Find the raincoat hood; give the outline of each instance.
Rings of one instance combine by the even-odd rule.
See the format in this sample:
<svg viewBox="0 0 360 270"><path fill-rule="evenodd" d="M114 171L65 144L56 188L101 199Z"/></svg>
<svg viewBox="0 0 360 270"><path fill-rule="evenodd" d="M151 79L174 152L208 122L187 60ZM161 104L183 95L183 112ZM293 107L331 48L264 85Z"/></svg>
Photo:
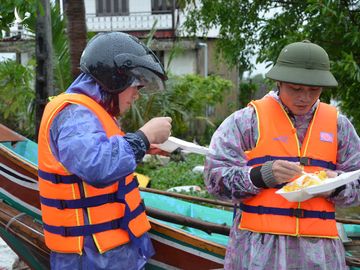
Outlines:
<svg viewBox="0 0 360 270"><path fill-rule="evenodd" d="M66 93L70 93L83 94L88 96L95 100L95 101L99 103L103 103L105 93L101 88L90 75L83 73L81 73L73 82L66 91Z"/></svg>

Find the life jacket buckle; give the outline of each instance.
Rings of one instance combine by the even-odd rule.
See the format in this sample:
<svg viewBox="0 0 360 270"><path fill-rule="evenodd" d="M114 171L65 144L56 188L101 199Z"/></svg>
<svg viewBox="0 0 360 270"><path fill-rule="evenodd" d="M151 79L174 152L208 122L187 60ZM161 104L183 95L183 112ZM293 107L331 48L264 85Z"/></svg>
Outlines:
<svg viewBox="0 0 360 270"><path fill-rule="evenodd" d="M120 224L120 220L118 219L114 219L116 220L111 220L111 228L114 229L119 229L121 227Z"/></svg>
<svg viewBox="0 0 360 270"><path fill-rule="evenodd" d="M260 205L258 206L257 206L256 210L257 208L257 213L260 214L260 215L265 213L265 207Z"/></svg>
<svg viewBox="0 0 360 270"><path fill-rule="evenodd" d="M294 216L298 218L304 218L305 214L305 213L304 209L298 208L292 208L291 215L292 216Z"/></svg>
<svg viewBox="0 0 360 270"><path fill-rule="evenodd" d="M54 181L55 179L54 183L57 184L62 183L61 179L61 175L55 174L54 175Z"/></svg>
<svg viewBox="0 0 360 270"><path fill-rule="evenodd" d="M70 236L70 231L67 227L63 227L63 230L61 232L61 236L67 237Z"/></svg>
<svg viewBox="0 0 360 270"><path fill-rule="evenodd" d="M57 207L58 209L62 210L66 208L67 208L66 202L63 200L59 200L59 203Z"/></svg>
<svg viewBox="0 0 360 270"><path fill-rule="evenodd" d="M108 203L112 203L117 201L116 194L117 193L110 193L110 195L109 193L107 197L108 197L107 201L108 199Z"/></svg>
<svg viewBox="0 0 360 270"><path fill-rule="evenodd" d="M299 160L301 165L305 166L309 166L311 165L310 162L311 164L311 159L307 157L300 157L300 158Z"/></svg>
<svg viewBox="0 0 360 270"><path fill-rule="evenodd" d="M327 212L326 211L323 211L319 212L319 218L322 219L328 219L327 214Z"/></svg>

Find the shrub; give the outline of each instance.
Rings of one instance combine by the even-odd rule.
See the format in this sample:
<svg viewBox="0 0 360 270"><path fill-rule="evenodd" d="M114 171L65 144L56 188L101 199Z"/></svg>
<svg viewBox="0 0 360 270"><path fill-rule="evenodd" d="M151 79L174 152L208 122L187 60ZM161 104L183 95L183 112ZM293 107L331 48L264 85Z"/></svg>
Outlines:
<svg viewBox="0 0 360 270"><path fill-rule="evenodd" d="M232 87L231 81L223 79L218 76L212 75L206 78L199 75L190 74L182 76L171 76L167 84L167 90L156 94L143 94L141 97L122 120L123 125L129 132L137 129L150 119L157 116L169 116L173 118L172 127L172 135L184 139L192 139L187 136L189 132L191 125L196 119L205 121L206 123L210 121L205 115L205 110L207 105L215 105L223 100L224 92L228 90Z"/></svg>
<svg viewBox="0 0 360 270"><path fill-rule="evenodd" d="M35 97L35 92L33 87L34 75L34 63L31 61L26 67L12 60L7 60L0 63L0 122L8 127L17 131L25 136L32 138L35 130L34 123L34 110L33 101Z"/></svg>

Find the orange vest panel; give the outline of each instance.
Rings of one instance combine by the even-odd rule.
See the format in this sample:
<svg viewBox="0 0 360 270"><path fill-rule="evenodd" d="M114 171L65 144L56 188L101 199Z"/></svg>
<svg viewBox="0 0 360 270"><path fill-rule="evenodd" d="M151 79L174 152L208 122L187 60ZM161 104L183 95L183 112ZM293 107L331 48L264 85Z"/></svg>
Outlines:
<svg viewBox="0 0 360 270"><path fill-rule="evenodd" d="M102 125L108 137L116 135L124 136L124 134L117 125L115 121L100 105L90 98L84 95L78 94L61 94L50 101L46 106L40 126L38 150L39 154L39 187L41 199L54 200L82 200L80 186L84 193L84 199L104 196L113 195L120 189L126 190L125 186L120 187L118 182L103 188L97 188L88 184L80 179L80 183L74 183L52 182L47 179L41 177L40 175L59 175L62 177L70 177L74 176L53 156L50 146L49 131L52 122L56 115L66 106L70 104L79 104L84 106L91 110L98 118ZM83 235L75 236L69 236L65 234L68 227L82 228L84 225L84 217L83 208L58 208L41 203L42 215L44 226L44 232L46 245L53 251L65 253L82 253L83 245ZM139 213L129 221L128 227L133 235L139 237L150 229L150 224L144 211L141 212L141 196L133 175L128 175L124 181L124 185L131 188L125 195L125 202L129 207L131 212L137 209ZM125 204L117 201L113 201L95 206L86 207L90 226L105 223L112 224L113 221L119 221L125 214ZM128 231L116 227L113 229L109 229L91 234L100 253L102 253L130 241ZM64 229L65 235L48 231L48 227Z"/></svg>
<svg viewBox="0 0 360 270"><path fill-rule="evenodd" d="M256 112L258 123L258 140L255 148L247 152L248 164L257 159L263 161L270 156L274 160L281 158L292 160L300 159L321 161L324 164L336 164L337 148L337 112L335 108L325 103L320 103L315 112L312 120L309 126L304 140L301 146L297 136L296 130L293 125L287 114L282 107L274 98L267 96L262 99L250 103L254 108ZM310 211L324 211L332 215L334 214L334 205L324 198L319 197L310 199L303 202L290 202L276 193L277 188L264 189L258 194L251 198L244 200L242 207L257 209L256 213L249 211L243 211L241 220L239 226L240 229L263 233L298 236L338 238L335 219L329 218L307 217L302 216L303 210ZM261 207L270 208L279 208L292 211L295 215L285 215L264 213ZM305 171L310 172L318 171L323 169L322 167L309 164L303 167ZM258 166L262 164L261 162L256 164L252 162L252 166Z"/></svg>

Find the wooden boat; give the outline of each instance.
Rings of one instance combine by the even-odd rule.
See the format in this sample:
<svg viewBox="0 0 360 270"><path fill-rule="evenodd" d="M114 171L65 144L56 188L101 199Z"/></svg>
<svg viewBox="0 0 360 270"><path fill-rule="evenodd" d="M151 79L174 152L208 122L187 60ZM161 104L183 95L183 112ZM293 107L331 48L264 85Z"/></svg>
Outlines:
<svg viewBox="0 0 360 270"><path fill-rule="evenodd" d="M0 126L0 197L3 201L0 205L0 235L14 250L23 259L34 269L49 269L48 255L49 251L44 244L41 223L41 215L37 182L37 144L3 126ZM214 269L222 267L225 250L224 245L201 238L187 232L179 226L172 226L151 218L152 229L150 233L157 254L150 260L150 266L160 269ZM158 203L161 195L148 195L145 204L155 196ZM162 205L169 205L168 202Z"/></svg>
<svg viewBox="0 0 360 270"><path fill-rule="evenodd" d="M151 190L143 189L142 194L152 227L150 234L157 254L151 260L146 269L221 269L223 265L228 231L232 221L232 212L203 206L155 193ZM49 269L49 251L45 244L42 230L41 215L37 183L37 144L0 124L0 235L17 254L33 269ZM360 266L360 261L353 257L346 258L349 265ZM186 199L207 201L205 199L197 199L190 196L177 195ZM169 218L175 212L182 215ZM229 203L223 202L222 206L229 206ZM190 213L194 215L192 219Z"/></svg>

